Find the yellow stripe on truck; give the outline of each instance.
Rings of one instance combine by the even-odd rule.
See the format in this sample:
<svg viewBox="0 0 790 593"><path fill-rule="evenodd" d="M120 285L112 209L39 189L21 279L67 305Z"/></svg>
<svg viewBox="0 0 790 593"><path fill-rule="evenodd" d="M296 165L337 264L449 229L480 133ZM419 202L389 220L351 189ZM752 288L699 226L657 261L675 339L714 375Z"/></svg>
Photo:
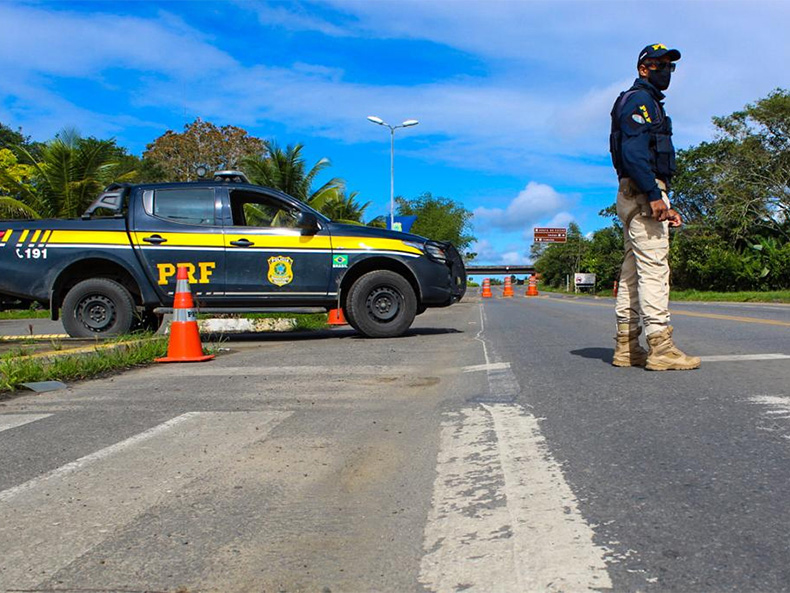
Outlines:
<svg viewBox="0 0 790 593"><path fill-rule="evenodd" d="M128 245L129 241L126 233L122 231L82 231L54 230L51 235L49 242L50 246L74 244L113 245Z"/></svg>
<svg viewBox="0 0 790 593"><path fill-rule="evenodd" d="M378 251L399 251L418 255L422 255L422 251L397 239L379 238L349 237L344 237L333 237L333 246L335 250L355 250Z"/></svg>
<svg viewBox="0 0 790 593"><path fill-rule="evenodd" d="M29 229L24 229L26 230L23 230L21 235L17 242L18 244L22 244L25 240L29 233Z"/></svg>

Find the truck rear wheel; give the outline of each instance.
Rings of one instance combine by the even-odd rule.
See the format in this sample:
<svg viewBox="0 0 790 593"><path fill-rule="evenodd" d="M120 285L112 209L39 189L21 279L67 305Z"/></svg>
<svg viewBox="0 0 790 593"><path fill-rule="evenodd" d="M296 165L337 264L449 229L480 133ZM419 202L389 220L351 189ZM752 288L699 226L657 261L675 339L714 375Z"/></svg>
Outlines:
<svg viewBox="0 0 790 593"><path fill-rule="evenodd" d="M62 322L67 332L72 337L114 336L128 332L134 319L135 305L132 297L128 290L116 281L105 278L95 278L82 281L69 290L63 302Z"/></svg>
<svg viewBox="0 0 790 593"><path fill-rule="evenodd" d="M417 307L417 298L411 285L403 276L388 270L378 270L366 273L355 281L349 292L346 305L349 319L353 319L353 327L367 337L374 338L396 337L407 331L415 318Z"/></svg>

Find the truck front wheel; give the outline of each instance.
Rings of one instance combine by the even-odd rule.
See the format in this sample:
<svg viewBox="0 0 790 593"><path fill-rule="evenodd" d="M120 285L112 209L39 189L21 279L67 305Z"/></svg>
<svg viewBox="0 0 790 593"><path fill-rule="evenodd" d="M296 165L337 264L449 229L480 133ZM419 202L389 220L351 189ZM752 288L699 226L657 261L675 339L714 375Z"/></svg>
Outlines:
<svg viewBox="0 0 790 593"><path fill-rule="evenodd" d="M128 290L116 281L104 278L95 278L82 281L69 290L63 302L62 311L63 326L71 337L115 336L126 333L130 330L134 317L135 307L133 299Z"/></svg>
<svg viewBox="0 0 790 593"><path fill-rule="evenodd" d="M353 319L353 327L367 337L374 338L396 337L406 332L415 318L417 307L417 298L411 285L403 276L388 270L377 270L365 274L355 281L349 292L346 305L349 319Z"/></svg>

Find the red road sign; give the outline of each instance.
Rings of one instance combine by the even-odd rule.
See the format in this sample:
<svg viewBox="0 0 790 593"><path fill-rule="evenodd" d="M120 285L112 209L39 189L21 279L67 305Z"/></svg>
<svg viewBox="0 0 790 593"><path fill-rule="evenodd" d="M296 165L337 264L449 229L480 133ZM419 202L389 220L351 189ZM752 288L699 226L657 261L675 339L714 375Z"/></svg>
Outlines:
<svg viewBox="0 0 790 593"><path fill-rule="evenodd" d="M567 228L557 228L535 227L534 230L534 242L539 243L543 242L562 243L567 242Z"/></svg>

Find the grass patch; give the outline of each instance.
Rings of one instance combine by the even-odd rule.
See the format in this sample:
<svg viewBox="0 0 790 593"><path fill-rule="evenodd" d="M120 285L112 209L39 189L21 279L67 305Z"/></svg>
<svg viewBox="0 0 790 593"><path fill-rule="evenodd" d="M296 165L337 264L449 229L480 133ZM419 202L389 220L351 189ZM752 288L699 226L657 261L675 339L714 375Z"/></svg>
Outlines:
<svg viewBox="0 0 790 593"><path fill-rule="evenodd" d="M47 310L39 309L26 309L24 310L16 310L0 311L0 320L14 320L19 319L42 318L49 318L51 313Z"/></svg>
<svg viewBox="0 0 790 593"><path fill-rule="evenodd" d="M0 393L16 390L21 383L53 380L66 381L83 380L151 363L155 358L164 356L167 350L167 337L153 337L149 334L136 334L118 339L119 347L87 353L64 355L49 359L27 357L24 348L7 353L0 358ZM106 345L109 341L104 341L101 345Z"/></svg>
<svg viewBox="0 0 790 593"><path fill-rule="evenodd" d="M725 292L690 290L670 290L670 300L677 301L722 302L746 302L769 303L790 303L790 290L770 291L761 292L756 291ZM539 285L539 291L567 294L575 294L571 292L567 292L563 289ZM595 296L612 297L614 292L611 288L595 292ZM583 295L591 295L590 291L576 294Z"/></svg>
<svg viewBox="0 0 790 593"><path fill-rule="evenodd" d="M710 302L715 301L738 302L784 303L790 303L790 290L760 292L756 291L724 292L688 290L678 291L673 290L670 294L670 299L678 301L701 301Z"/></svg>

